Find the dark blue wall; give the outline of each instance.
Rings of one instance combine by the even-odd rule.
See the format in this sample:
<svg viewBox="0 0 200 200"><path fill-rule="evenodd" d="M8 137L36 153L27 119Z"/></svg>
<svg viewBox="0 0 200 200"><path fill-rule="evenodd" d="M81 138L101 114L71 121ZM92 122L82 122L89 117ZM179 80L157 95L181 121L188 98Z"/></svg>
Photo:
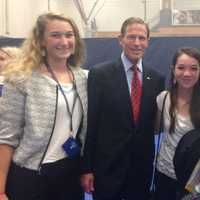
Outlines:
<svg viewBox="0 0 200 200"><path fill-rule="evenodd" d="M23 39L21 38L14 38L0 37L0 47L7 46L18 46L22 43Z"/></svg>
<svg viewBox="0 0 200 200"><path fill-rule="evenodd" d="M152 66L165 75L168 76L171 62L173 54L179 47L184 46L192 46L200 49L200 37L158 37L156 38L151 38L149 45L149 47L146 51L144 59L152 65ZM121 50L117 38L91 38L89 39L85 39L86 46L87 50L87 60L84 66L89 69L94 65L100 62L103 62L107 60L114 59L120 56ZM0 38L0 46L4 46L11 45L11 46L20 45L23 39L4 38Z"/></svg>
<svg viewBox="0 0 200 200"><path fill-rule="evenodd" d="M156 38L151 38L149 45L149 47L146 51L144 59L151 64L155 68L162 73L166 75L169 71L170 66L173 54L179 47L184 46L192 46L197 48L200 49L200 37L158 37ZM93 66L94 64L120 56L120 54L121 50L117 39L112 38L114 39L107 38L109 39L102 39L97 38L93 39L88 39L84 40L86 41L88 56L86 64L86 67L89 68Z"/></svg>

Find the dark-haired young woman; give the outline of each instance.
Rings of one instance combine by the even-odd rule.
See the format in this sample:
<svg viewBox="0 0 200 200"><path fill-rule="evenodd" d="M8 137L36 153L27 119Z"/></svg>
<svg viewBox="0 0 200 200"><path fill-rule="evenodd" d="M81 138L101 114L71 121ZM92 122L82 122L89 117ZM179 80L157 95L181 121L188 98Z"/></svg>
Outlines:
<svg viewBox="0 0 200 200"><path fill-rule="evenodd" d="M190 130L195 128L199 128L200 124L200 57L200 52L196 48L188 47L183 47L178 49L173 58L171 72L171 88L167 91L163 91L157 98L157 102L158 108L161 112L163 100L167 92L167 95L164 107L163 118L164 137L162 140L158 158L157 166L156 167L157 171L156 178L156 200L176 200L177 198L178 185L177 180L174 169L173 162L174 153L178 143L181 138L185 134Z"/></svg>

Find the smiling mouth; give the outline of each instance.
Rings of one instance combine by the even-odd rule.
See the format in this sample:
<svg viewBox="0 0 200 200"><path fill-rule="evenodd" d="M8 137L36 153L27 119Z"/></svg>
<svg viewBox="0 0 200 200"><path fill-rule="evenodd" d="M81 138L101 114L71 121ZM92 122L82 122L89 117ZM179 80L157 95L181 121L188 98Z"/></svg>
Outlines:
<svg viewBox="0 0 200 200"><path fill-rule="evenodd" d="M142 52L142 50L140 49L130 49L131 51L136 52Z"/></svg>
<svg viewBox="0 0 200 200"><path fill-rule="evenodd" d="M189 84L193 81L191 80L183 80L183 83L188 84Z"/></svg>
<svg viewBox="0 0 200 200"><path fill-rule="evenodd" d="M137 51L133 50L132 53L137 54L141 54L143 52L141 51L135 50Z"/></svg>
<svg viewBox="0 0 200 200"><path fill-rule="evenodd" d="M71 51L71 48L60 49L58 48L57 50L62 53L67 53Z"/></svg>
<svg viewBox="0 0 200 200"><path fill-rule="evenodd" d="M186 78L188 79L183 79L183 81L188 81L186 82L193 80L191 79L190 79Z"/></svg>

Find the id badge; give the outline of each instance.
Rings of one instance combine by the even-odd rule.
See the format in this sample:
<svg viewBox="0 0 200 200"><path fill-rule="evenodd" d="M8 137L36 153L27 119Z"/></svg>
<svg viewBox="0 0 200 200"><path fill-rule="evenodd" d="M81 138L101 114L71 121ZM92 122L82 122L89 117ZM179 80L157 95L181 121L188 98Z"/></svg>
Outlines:
<svg viewBox="0 0 200 200"><path fill-rule="evenodd" d="M3 92L3 87L4 87L3 83L0 83L0 98L2 96Z"/></svg>
<svg viewBox="0 0 200 200"><path fill-rule="evenodd" d="M71 136L65 141L65 142L62 146L65 152L68 156L69 157L71 158L76 156L80 154L80 148L79 144L78 144L76 139Z"/></svg>

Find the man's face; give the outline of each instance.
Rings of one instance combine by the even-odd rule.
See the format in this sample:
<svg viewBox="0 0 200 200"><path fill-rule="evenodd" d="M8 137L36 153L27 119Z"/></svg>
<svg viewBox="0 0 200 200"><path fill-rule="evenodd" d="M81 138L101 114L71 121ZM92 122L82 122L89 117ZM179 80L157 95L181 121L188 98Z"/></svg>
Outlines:
<svg viewBox="0 0 200 200"><path fill-rule="evenodd" d="M143 57L145 49L148 47L148 41L149 39L147 35L147 30L145 25L141 24L134 23L127 26L125 34L119 36L119 41L126 56L132 63L137 63L139 59Z"/></svg>

